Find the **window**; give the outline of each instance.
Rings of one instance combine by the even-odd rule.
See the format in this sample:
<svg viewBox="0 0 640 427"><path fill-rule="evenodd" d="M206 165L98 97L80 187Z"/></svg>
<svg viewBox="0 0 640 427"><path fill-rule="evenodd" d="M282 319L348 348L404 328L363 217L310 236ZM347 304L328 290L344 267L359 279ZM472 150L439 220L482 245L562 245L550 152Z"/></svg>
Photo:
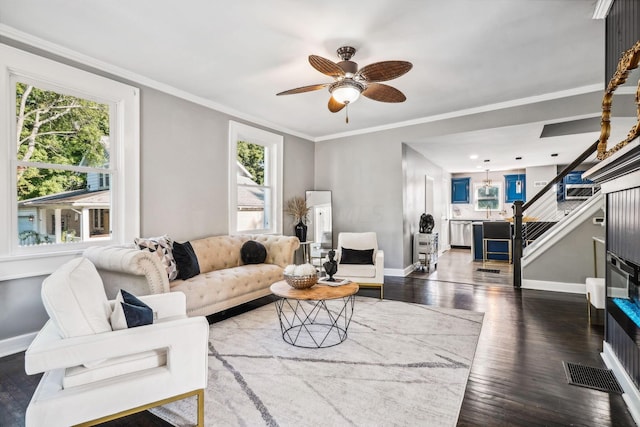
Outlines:
<svg viewBox="0 0 640 427"><path fill-rule="evenodd" d="M16 112L16 148L15 169L17 193L17 212L19 219L25 210L34 218L25 226L18 222L18 246L72 243L92 240L96 234L84 233L90 228L85 223L90 221L90 217L84 213L89 207L101 206L105 211L111 208L111 191L105 184L105 169L109 169L109 136L110 106L96 102L37 87L19 76L15 76ZM98 187L91 185L96 176L99 182Z"/></svg>
<svg viewBox="0 0 640 427"><path fill-rule="evenodd" d="M262 234L282 232L282 160L283 140L282 136L235 122L230 120L229 139L229 204L230 208L229 217L229 234L240 233L253 233Z"/></svg>
<svg viewBox="0 0 640 427"><path fill-rule="evenodd" d="M0 261L4 275L0 275L0 279L50 273L67 259L91 245L132 241L139 231L139 104L138 89L0 44L0 129L10 129L0 135L0 170L7 171L0 183L0 198L9 201L7 208L0 211L0 224L7 232L7 238L0 241ZM37 255L39 268L33 269L33 258Z"/></svg>
<svg viewBox="0 0 640 427"><path fill-rule="evenodd" d="M502 196L501 198L502 188L500 183L474 183L475 207L475 211L502 211Z"/></svg>

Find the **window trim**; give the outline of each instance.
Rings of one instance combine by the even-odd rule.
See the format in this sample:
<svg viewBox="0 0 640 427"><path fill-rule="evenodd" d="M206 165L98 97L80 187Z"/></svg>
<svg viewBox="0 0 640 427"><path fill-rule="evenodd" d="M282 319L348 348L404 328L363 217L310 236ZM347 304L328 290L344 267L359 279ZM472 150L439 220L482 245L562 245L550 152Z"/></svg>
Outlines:
<svg viewBox="0 0 640 427"><path fill-rule="evenodd" d="M65 262L81 253L86 247L94 245L121 244L130 241L140 233L140 196L139 105L139 89L122 83L5 45L0 43L0 116L0 153L0 169L5 171L2 181L7 185L0 185L0 199L10 201L0 212L0 225L11 234L0 241L0 280L4 280L48 274ZM111 184L112 193L111 216L113 233L111 239L100 242L87 242L35 247L20 247L17 243L18 218L16 212L17 196L15 190L16 179L14 171L17 164L15 141L15 78L21 81L33 82L44 89L59 90L81 97L110 105L112 147L110 155L110 168L103 171L113 174Z"/></svg>
<svg viewBox="0 0 640 427"><path fill-rule="evenodd" d="M283 172L283 136L230 120L229 125L229 190L228 233L232 235L237 234L282 234ZM237 157L237 144L240 140L268 147L269 177L274 181L268 185L271 189L271 213L272 223L270 229L260 230L237 230L237 173L236 169Z"/></svg>
<svg viewBox="0 0 640 427"><path fill-rule="evenodd" d="M504 196L503 192L504 192L503 186L501 182L492 182L489 186L498 188L498 193L496 199L498 203L498 208L492 209L480 208L478 205L479 201L478 194L479 189L486 185L483 183L474 183L473 187L474 189L473 202L474 200L474 210L478 212L484 212L488 210L495 212L503 210L504 202Z"/></svg>

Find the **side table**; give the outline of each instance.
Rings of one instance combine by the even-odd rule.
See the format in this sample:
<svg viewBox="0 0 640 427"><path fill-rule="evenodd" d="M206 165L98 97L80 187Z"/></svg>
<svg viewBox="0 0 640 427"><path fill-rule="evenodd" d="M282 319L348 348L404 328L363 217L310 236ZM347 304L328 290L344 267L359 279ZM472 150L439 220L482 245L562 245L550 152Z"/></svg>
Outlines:
<svg viewBox="0 0 640 427"><path fill-rule="evenodd" d="M307 289L295 289L284 280L271 284L270 291L281 298L276 303L276 309L281 327L282 337L285 342L298 347L311 348L322 348L334 346L346 340L347 332L353 313L355 301L355 295L359 289L359 285L354 282L339 286L322 285L317 284Z"/></svg>

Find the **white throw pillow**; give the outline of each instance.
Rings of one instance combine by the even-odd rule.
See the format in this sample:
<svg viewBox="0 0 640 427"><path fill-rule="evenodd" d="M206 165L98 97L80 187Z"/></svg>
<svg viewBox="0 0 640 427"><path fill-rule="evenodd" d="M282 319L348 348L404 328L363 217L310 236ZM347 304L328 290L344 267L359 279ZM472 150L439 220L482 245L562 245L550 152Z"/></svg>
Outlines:
<svg viewBox="0 0 640 427"><path fill-rule="evenodd" d="M111 311L101 279L95 267L88 259L82 257L71 260L62 266L43 281L41 295L44 306L51 319L65 338L108 332L112 330L109 319Z"/></svg>

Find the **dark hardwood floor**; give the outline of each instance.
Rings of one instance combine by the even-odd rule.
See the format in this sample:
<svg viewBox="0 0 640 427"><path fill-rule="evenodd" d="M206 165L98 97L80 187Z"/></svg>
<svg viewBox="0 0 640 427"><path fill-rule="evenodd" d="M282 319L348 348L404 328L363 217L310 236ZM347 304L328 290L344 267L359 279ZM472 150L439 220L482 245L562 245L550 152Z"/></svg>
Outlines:
<svg viewBox="0 0 640 427"><path fill-rule="evenodd" d="M437 271L430 274L416 272L407 277L385 277L385 298L431 305L485 312L484 322L461 409L458 426L635 426L620 394L611 394L567 384L562 361L578 363L596 367L604 367L599 354L602 348L603 327L588 324L585 296L515 289L511 285L511 266L498 262L487 265L472 262L468 250L451 250L440 258ZM38 381L38 376L26 376L23 369L24 355L22 353L0 359L0 427L24 426L24 411ZM111 426L164 426L168 424L146 413L107 424ZM271 301L271 297L210 317L211 323ZM376 289L363 289L360 295L378 297ZM492 273L476 271L482 267L501 271Z"/></svg>

